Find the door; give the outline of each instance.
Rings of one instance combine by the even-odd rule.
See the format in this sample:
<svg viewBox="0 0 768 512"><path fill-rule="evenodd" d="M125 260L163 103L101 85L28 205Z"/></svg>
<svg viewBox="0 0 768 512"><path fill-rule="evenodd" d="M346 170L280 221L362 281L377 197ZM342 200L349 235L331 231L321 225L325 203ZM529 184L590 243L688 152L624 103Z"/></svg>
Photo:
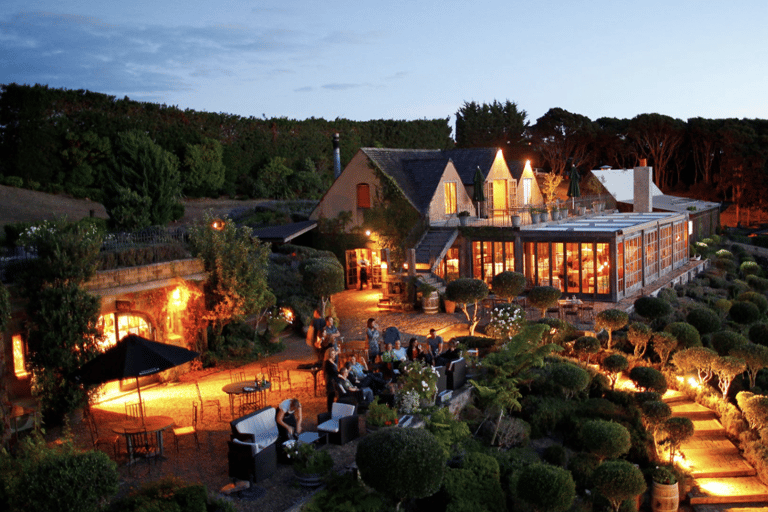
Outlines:
<svg viewBox="0 0 768 512"><path fill-rule="evenodd" d="M493 180L493 216L501 216L506 215L508 207L507 198L508 198L507 187L507 180Z"/></svg>

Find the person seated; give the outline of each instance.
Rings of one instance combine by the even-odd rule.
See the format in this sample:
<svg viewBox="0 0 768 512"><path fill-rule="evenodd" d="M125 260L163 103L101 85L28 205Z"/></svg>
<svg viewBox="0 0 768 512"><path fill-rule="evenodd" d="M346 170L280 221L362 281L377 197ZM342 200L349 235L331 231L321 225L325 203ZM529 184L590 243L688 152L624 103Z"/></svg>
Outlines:
<svg viewBox="0 0 768 512"><path fill-rule="evenodd" d="M278 426L279 436L280 441L283 442L292 439L297 439L302 430L302 411L301 404L297 398L283 400L277 407L275 420Z"/></svg>
<svg viewBox="0 0 768 512"><path fill-rule="evenodd" d="M407 360L407 352L405 348L401 346L400 340L395 341L393 352L399 362L403 362Z"/></svg>
<svg viewBox="0 0 768 512"><path fill-rule="evenodd" d="M379 373L369 371L363 359L358 360L356 356L352 355L345 365L349 370L348 379L355 387L363 388L367 387L372 389L376 395L386 387L386 382Z"/></svg>
<svg viewBox="0 0 768 512"><path fill-rule="evenodd" d="M380 366L381 372L385 381L390 381L394 379L394 370L399 368L400 361L394 352L391 344L385 344L385 349L381 356L381 360L382 362Z"/></svg>
<svg viewBox="0 0 768 512"><path fill-rule="evenodd" d="M457 360L461 358L461 353L456 342L452 340L448 344L448 349L437 357L436 362L436 366L445 366L452 361Z"/></svg>
<svg viewBox="0 0 768 512"><path fill-rule="evenodd" d="M381 355L381 359L383 363L392 363L400 360L399 359L394 352L391 344L385 343L384 350Z"/></svg>
<svg viewBox="0 0 768 512"><path fill-rule="evenodd" d="M411 338L407 352L407 357L408 361L412 361L417 360L430 365L433 363L432 355L428 352L423 351L421 347L416 338Z"/></svg>
<svg viewBox="0 0 768 512"><path fill-rule="evenodd" d="M369 387L361 388L354 386L348 379L349 369L345 366L340 369L338 376L336 378L336 385L340 387L344 392L344 394L350 394L355 396L358 402L363 401L361 402L369 403L373 401L373 392Z"/></svg>

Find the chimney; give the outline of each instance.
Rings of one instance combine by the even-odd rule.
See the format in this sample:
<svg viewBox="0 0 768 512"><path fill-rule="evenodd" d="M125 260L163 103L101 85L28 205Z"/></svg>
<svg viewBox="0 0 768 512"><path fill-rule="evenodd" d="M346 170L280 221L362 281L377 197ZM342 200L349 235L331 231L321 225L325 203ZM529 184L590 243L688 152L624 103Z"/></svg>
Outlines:
<svg viewBox="0 0 768 512"><path fill-rule="evenodd" d="M335 133L332 138L333 144L333 157L334 179L339 177L341 173L340 151L339 134Z"/></svg>
<svg viewBox="0 0 768 512"><path fill-rule="evenodd" d="M651 186L652 168L646 165L646 159L641 159L640 166L634 168L634 212L643 213L648 213L652 212L652 203Z"/></svg>

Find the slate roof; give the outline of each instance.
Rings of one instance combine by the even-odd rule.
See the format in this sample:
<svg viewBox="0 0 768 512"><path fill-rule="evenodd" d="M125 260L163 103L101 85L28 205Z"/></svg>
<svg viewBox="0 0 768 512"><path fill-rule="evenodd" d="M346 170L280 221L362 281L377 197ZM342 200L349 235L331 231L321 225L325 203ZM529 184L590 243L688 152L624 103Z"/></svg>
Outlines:
<svg viewBox="0 0 768 512"><path fill-rule="evenodd" d="M300 222L254 229L252 234L263 241L286 243L298 236L316 227L318 222L310 220Z"/></svg>

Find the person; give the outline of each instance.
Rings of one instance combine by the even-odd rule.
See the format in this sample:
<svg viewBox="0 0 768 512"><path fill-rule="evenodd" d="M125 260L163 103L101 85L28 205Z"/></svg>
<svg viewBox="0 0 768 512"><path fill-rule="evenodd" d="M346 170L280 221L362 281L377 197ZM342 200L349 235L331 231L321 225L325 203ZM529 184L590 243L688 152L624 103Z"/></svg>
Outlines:
<svg viewBox="0 0 768 512"><path fill-rule="evenodd" d="M302 410L300 401L296 398L283 400L277 407L275 420L278 426L280 440L285 441L298 438L298 436L302 431Z"/></svg>
<svg viewBox="0 0 768 512"><path fill-rule="evenodd" d="M452 361L459 359L461 357L461 353L455 341L451 340L448 344L448 349L437 357L435 365L440 366L445 366Z"/></svg>
<svg viewBox="0 0 768 512"><path fill-rule="evenodd" d="M432 365L433 359L431 353L423 351L416 337L410 339L409 346L407 350L407 357L410 362L416 360Z"/></svg>
<svg viewBox="0 0 768 512"><path fill-rule="evenodd" d="M368 387L372 389L375 394L380 391L385 387L386 383L379 373L369 371L364 359L358 360L356 356L352 355L345 365L349 370L348 379L356 386L362 388Z"/></svg>
<svg viewBox="0 0 768 512"><path fill-rule="evenodd" d="M384 350L381 355L381 360L385 363L391 363L395 362L399 360L393 351L392 345L388 343L385 343Z"/></svg>
<svg viewBox="0 0 768 512"><path fill-rule="evenodd" d="M369 403L373 401L373 392L369 387L361 388L353 385L348 378L349 370L346 366L341 368L336 379L337 384L342 388L345 394L354 394L358 401Z"/></svg>
<svg viewBox="0 0 768 512"><path fill-rule="evenodd" d="M431 354L433 359L437 357L441 353L444 351L444 342L442 336L437 336L435 328L431 328L427 337L427 343L430 349Z"/></svg>
<svg viewBox="0 0 768 512"><path fill-rule="evenodd" d="M399 338L395 343L393 351L398 361L402 362L407 360L407 356L406 349L402 347Z"/></svg>
<svg viewBox="0 0 768 512"><path fill-rule="evenodd" d="M337 347L338 339L340 339L340 333L334 323L334 318L329 314L325 319L325 325L322 332L322 341L321 350L324 352L328 350L330 346ZM336 361L337 365L338 361Z"/></svg>
<svg viewBox="0 0 768 512"><path fill-rule="evenodd" d="M324 357L324 350L322 347L322 335L326 322L321 316L319 310L315 309L313 313L313 318L310 324L307 335L307 344L311 346L316 354L318 368L322 366Z"/></svg>
<svg viewBox="0 0 768 512"><path fill-rule="evenodd" d="M381 339L379 327L374 318L369 318L367 322L366 337L369 347L369 363L374 364L381 351L381 347L380 345Z"/></svg>
<svg viewBox="0 0 768 512"><path fill-rule="evenodd" d="M368 282L368 267L366 259L362 259L360 263L360 290L367 288Z"/></svg>
<svg viewBox="0 0 768 512"><path fill-rule="evenodd" d="M329 413L331 412L335 396L334 382L339 372L338 364L336 363L337 349L332 346L326 351L323 369L325 378L326 386L327 409Z"/></svg>

